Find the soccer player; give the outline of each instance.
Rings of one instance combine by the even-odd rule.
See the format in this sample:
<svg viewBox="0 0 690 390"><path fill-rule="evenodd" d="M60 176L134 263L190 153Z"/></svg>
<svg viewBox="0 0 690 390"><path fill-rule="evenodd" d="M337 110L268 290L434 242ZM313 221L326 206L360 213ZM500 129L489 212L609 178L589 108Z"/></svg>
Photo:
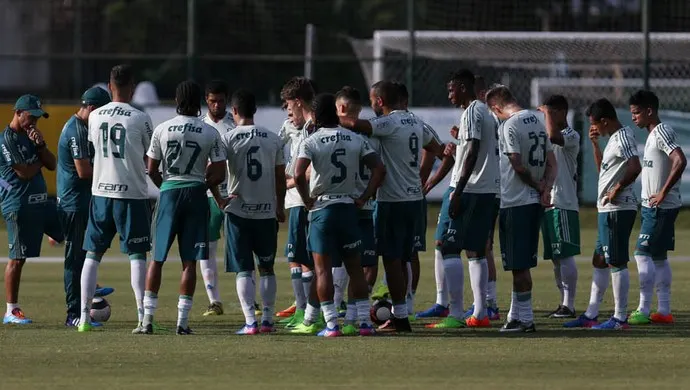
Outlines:
<svg viewBox="0 0 690 390"><path fill-rule="evenodd" d="M403 270L404 262L411 258L415 247L415 237L420 230L423 203L423 197L419 167L422 148L430 144L430 150L439 157L443 152L441 146L416 118L401 108L399 96L399 89L393 82L382 81L373 85L370 91L371 106L377 117L370 120L357 120L341 117L341 125L362 134L379 138L382 152L382 159L388 173L386 179L377 192L377 207L375 224L378 252L382 255L388 284L393 304L394 318L382 326L382 330L405 332L411 332L406 302L406 290Z"/></svg>
<svg viewBox="0 0 690 390"><path fill-rule="evenodd" d="M351 294L356 303L359 326L359 335L367 336L375 333L370 321L370 308L367 285L362 268L360 251L361 239L359 232L357 207L362 207L374 194L384 177L385 170L378 156L369 146L364 138L339 126L339 119L335 105L335 97L330 94L320 94L313 101L314 123L318 130L302 142L295 170L295 179L299 193L310 212L309 249L314 258L318 296L327 326L318 336L334 337L342 334L337 323L338 314L333 299L333 282L331 270L332 264L343 261L350 277ZM357 174L362 163L371 171L371 177L364 192L357 199L352 198L357 186ZM313 323L301 333L317 331L315 322L318 313L314 313L309 306L305 318ZM306 170L313 163L310 181L307 185Z"/></svg>
<svg viewBox="0 0 690 390"><path fill-rule="evenodd" d="M231 108L237 127L224 135L223 141L227 149L229 174L228 187L229 198L221 204L225 212L226 252L226 271L236 273L236 288L245 318L245 325L235 334L250 335L274 332L273 314L277 289L274 265L276 251L278 222L285 222L284 203L286 190L285 165L283 154L283 145L277 134L255 124L253 119L257 109L255 96L247 90L239 90L232 94ZM262 315L260 328L258 325L254 308L255 297L254 256L256 256L260 279L259 290L262 302Z"/></svg>
<svg viewBox="0 0 690 390"><path fill-rule="evenodd" d="M84 92L81 98L81 106L75 115L70 118L63 127L58 143L57 170L57 182L58 214L65 239L64 285L66 297L67 313L65 326L77 326L80 318L81 290L80 284L82 268L85 260L86 252L82 248L86 228L88 221L93 169L92 162L94 154L94 149L88 138L88 121L90 113L106 104L110 103L111 99L107 91L99 87L93 87ZM92 321L92 325L97 324Z"/></svg>
<svg viewBox="0 0 690 390"><path fill-rule="evenodd" d="M154 183L160 186L161 191L155 214L154 224L155 228L153 261L149 263L144 301L145 316L139 334L153 334L153 319L157 306L163 266L173 242L177 239L182 266L182 273L179 290L176 335L188 335L193 333L188 324L189 313L192 307L194 291L196 286L196 260L208 259L209 241L208 219L210 212L206 191L208 187L217 185L224 180L226 152L222 145L221 137L216 129L204 123L199 117L201 110L202 88L193 81L184 81L176 87L177 116L157 126L154 131L148 153L148 173ZM163 175L158 171L162 161Z"/></svg>
<svg viewBox="0 0 690 390"><path fill-rule="evenodd" d="M494 205L499 182L498 162L495 158L496 140L496 124L486 105L477 99L475 92L475 76L470 70L462 70L452 75L448 85L451 100L455 105L464 109L461 119L458 137L459 144L456 149L455 163L450 185L453 189L449 196L447 213L450 220L447 229L442 235L440 248L443 258L443 264L446 282L450 295L450 313L443 321L427 327L440 328L491 327L486 306L486 293L488 281L488 264L486 258L486 242L490 235ZM464 273L460 255L464 249L469 261L468 267L474 300L473 313L465 320L463 307Z"/></svg>
<svg viewBox="0 0 690 390"><path fill-rule="evenodd" d="M500 165L501 179L501 206L499 218L499 235L504 269L513 273L513 289L510 309L507 320L501 331L506 332L535 332L531 300L532 282L530 269L537 265L537 255L543 206L550 206L550 193L556 175L557 163L545 128L533 113L520 107L510 90L504 86L498 86L487 92L486 103L502 122L499 131Z"/></svg>
<svg viewBox="0 0 690 390"><path fill-rule="evenodd" d="M52 171L56 169L56 158L47 147L41 132L36 126L41 117L48 118L48 114L42 109L40 99L33 95L23 95L15 102L13 119L0 135L0 147L3 157L0 164L0 173L2 197L1 208L7 227L9 247L9 259L5 269L4 281L7 306L3 321L4 324L28 324L33 321L26 317L19 304L18 299L22 268L27 258L39 257L44 232L60 243L64 239L54 214L54 205L48 203L46 184L42 172L43 167Z"/></svg>
<svg viewBox="0 0 690 390"><path fill-rule="evenodd" d="M642 169L640 163L633 131L619 122L614 106L606 99L602 98L591 104L586 112L590 122L589 137L593 145L595 163L599 171L597 204L598 214L598 237L592 261L594 269L588 309L576 319L564 324L567 328L584 327L605 330L616 330L628 328L627 313L629 286L629 272L627 266L629 259L629 239L637 212L637 200L632 186ZM613 290L615 310L614 315L607 321L597 325L599 307L609 283L609 273L613 282ZM602 135L610 137L603 152L599 147L599 138Z"/></svg>
<svg viewBox="0 0 690 390"><path fill-rule="evenodd" d="M551 318L576 318L574 305L578 275L575 256L580 254L580 235L577 190L577 159L580 149L580 136L576 131L569 127L567 122L568 104L566 98L561 95L554 95L549 97L539 109L545 116L545 124L550 142L551 141L559 170L551 194L553 206L546 210L542 224L542 234L544 249L544 259L552 260L556 285L560 292L560 302L557 309L546 315Z"/></svg>
<svg viewBox="0 0 690 390"><path fill-rule="evenodd" d="M98 267L105 252L110 246L115 234L119 235L121 252L127 254L130 260L131 282L135 297L138 315L138 325L133 332L140 333L144 314L143 303L146 273L146 252L150 250L150 208L145 160L152 133L151 119L148 115L130 105L135 85L133 71L129 65L117 65L111 69L108 87L112 95L112 102L92 112L88 120L88 133L95 150L93 172L92 196L83 249L87 251L81 278L81 316L78 331L85 332L92 330L89 314L97 278Z"/></svg>
<svg viewBox="0 0 690 390"><path fill-rule="evenodd" d="M313 129L311 122L312 116L311 103L315 95L314 83L305 77L294 77L286 83L281 91L281 98L288 114L288 118L279 131L279 135L283 142L289 149L286 171L287 183L287 191L285 200L288 222L288 234L285 252L289 265L295 302L292 306L275 315L288 318L286 328L292 328L302 323L309 299L312 294L312 282L314 278L313 267L313 260L307 249L308 213L297 191L293 177L296 159L300 144L309 134ZM312 299L312 304L319 304Z"/></svg>
<svg viewBox="0 0 690 390"><path fill-rule="evenodd" d="M219 186L215 186L207 191L208 201L210 211L209 230L209 258L198 261L210 304L203 316L223 315L223 308L218 287L217 255L218 241L220 239L224 216L223 212L218 205L221 199L227 198L227 182L225 179ZM229 96L228 86L224 81L214 80L207 85L205 91L205 99L209 112L202 118L205 123L215 128L221 136L234 128L235 124L231 114L226 109Z"/></svg>
<svg viewBox="0 0 690 390"><path fill-rule="evenodd" d="M642 186L641 230L638 238L634 255L637 263L640 286L640 302L637 310L630 314L628 321L631 325L654 323L673 323L670 304L671 271L666 252L674 249L674 224L682 203L680 192L680 180L687 164L686 156L677 142L676 133L672 127L660 121L658 114L659 100L653 92L641 90L631 96L629 102L633 120L638 127L646 129L649 133L645 144L641 176ZM657 312L650 314L653 291L655 285L658 299Z"/></svg>

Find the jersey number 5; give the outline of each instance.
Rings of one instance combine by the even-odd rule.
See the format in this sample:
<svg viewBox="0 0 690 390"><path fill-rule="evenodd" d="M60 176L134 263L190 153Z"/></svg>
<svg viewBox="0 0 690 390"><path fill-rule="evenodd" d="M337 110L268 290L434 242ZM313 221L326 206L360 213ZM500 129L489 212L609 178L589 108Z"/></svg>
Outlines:
<svg viewBox="0 0 690 390"><path fill-rule="evenodd" d="M331 162L335 168L339 169L339 173L331 178L331 183L334 184L340 183L344 181L347 175L347 168L340 160L339 162L339 157L347 155L345 149L339 148L334 151L331 156Z"/></svg>
<svg viewBox="0 0 690 390"><path fill-rule="evenodd" d="M180 168L177 166L181 156L182 148L182 144L178 141L174 140L172 141L167 141L166 148L166 162L168 174L180 175ZM191 155L188 162L185 167L183 174L190 174L201 151L201 148L197 142L193 141L184 141L184 149L191 149Z"/></svg>
<svg viewBox="0 0 690 390"><path fill-rule="evenodd" d="M108 146L110 140L114 146L112 153L113 158L124 159L125 156L126 129L122 124L118 123L109 128L108 122L103 122L99 127L102 133L102 145L103 157L108 158Z"/></svg>
<svg viewBox="0 0 690 390"><path fill-rule="evenodd" d="M537 134L534 132L529 132L528 135L529 139L533 141L528 156L528 161L530 166L537 167L543 167L545 162L546 156L546 133L541 133Z"/></svg>

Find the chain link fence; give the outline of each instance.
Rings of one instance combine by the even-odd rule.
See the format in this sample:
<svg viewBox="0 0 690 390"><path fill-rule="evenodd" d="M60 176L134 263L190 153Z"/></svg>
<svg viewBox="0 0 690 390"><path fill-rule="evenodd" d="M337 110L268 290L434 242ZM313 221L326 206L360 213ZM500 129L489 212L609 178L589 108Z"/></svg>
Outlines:
<svg viewBox="0 0 690 390"><path fill-rule="evenodd" d="M133 64L140 80L152 81L161 100L172 100L177 82L190 77L202 83L218 77L227 80L232 88L247 87L255 91L261 104L279 105L279 88L291 76L304 74L307 62L320 90L333 91L347 84L363 89L380 78L406 81L411 65L413 102L417 106L447 106L445 84L450 72L465 66L484 76L488 82L508 83L524 104L531 104L544 94L568 92L575 104L585 104L595 96L605 95L624 100L630 89L638 88L643 75L641 0L526 0L519 2L504 0L420 0L404 2L396 0L254 0L67 0L0 0L0 100L11 101L20 93L34 92L51 101L74 101L86 87L105 81L110 67L124 61ZM672 45L652 33L650 65L651 85L659 90L667 108L690 111L690 97L686 83L690 78L690 35L683 34L690 22L690 3L684 0L668 0L654 3L649 14L650 31L669 35ZM438 32L439 39L415 39L414 61L410 61L409 22L418 34ZM401 31L401 38L377 44L375 37L379 31ZM561 36L550 47L542 42L547 36ZM510 32L518 32L527 38L515 42ZM315 26L308 35L307 24Z"/></svg>

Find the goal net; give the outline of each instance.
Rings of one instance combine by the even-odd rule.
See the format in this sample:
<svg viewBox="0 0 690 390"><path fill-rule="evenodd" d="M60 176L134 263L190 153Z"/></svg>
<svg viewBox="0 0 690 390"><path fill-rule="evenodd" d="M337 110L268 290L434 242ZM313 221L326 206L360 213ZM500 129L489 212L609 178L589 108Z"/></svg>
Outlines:
<svg viewBox="0 0 690 390"><path fill-rule="evenodd" d="M535 101L532 95L532 80L536 78L561 78L599 80L622 80L642 78L644 61L643 46L644 37L642 33L540 32L481 32L459 31L415 31L414 48L415 59L413 69L414 81L415 105L446 105L444 84L452 71L462 67L467 67L484 76L489 83L499 82L508 85L524 104ZM409 31L375 31L371 40L350 40L355 53L361 59L360 63L368 83L384 79L405 80L408 63L407 55L411 52ZM651 72L653 78L670 80L690 78L690 33L650 33ZM680 106L688 107L690 92L677 91L674 97Z"/></svg>

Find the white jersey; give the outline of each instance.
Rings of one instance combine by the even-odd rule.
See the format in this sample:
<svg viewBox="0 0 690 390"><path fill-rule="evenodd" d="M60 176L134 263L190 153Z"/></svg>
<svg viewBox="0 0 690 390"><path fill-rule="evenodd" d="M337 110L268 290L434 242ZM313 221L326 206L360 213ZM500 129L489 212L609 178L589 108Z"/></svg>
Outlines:
<svg viewBox="0 0 690 390"><path fill-rule="evenodd" d="M291 177L294 176L294 171L296 159L299 152L300 144L308 135L306 130L306 126L299 128L295 127L293 123L288 119L283 124L278 134L284 147L288 149L286 156L286 175ZM287 189L285 200L285 208L288 209L295 207L305 206L296 188Z"/></svg>
<svg viewBox="0 0 690 390"><path fill-rule="evenodd" d="M362 160L365 156L375 153L364 138L347 129L338 127L334 128L320 128L302 142L299 153L297 158L305 158L311 160L312 170L310 181L310 196L316 199L315 203L311 211L319 210L333 204L342 203L354 203L352 196L356 192L357 182L357 175Z"/></svg>
<svg viewBox="0 0 690 390"><path fill-rule="evenodd" d="M553 206L556 208L575 211L579 211L579 204L577 194L577 174L578 164L577 159L580 149L580 135L570 127L560 130L564 140L564 146L553 144L553 148L557 163L558 170L556 179L551 194Z"/></svg>
<svg viewBox="0 0 690 390"><path fill-rule="evenodd" d="M369 181L371 177L371 172L362 161L360 163L359 171L357 175L357 179L356 190L353 196L358 197L365 191L368 185ZM380 143L378 139L373 137L369 137L362 135L361 137L367 142L372 150L379 154L381 153L380 147ZM375 207L375 199L369 199L366 204L362 207L362 211L363 210L373 211Z"/></svg>
<svg viewBox="0 0 690 390"><path fill-rule="evenodd" d="M462 113L458 135L460 143L456 148L456 155L450 185L455 187L460 177L469 147L470 142L474 139L479 141L479 149L476 163L464 190L467 193L476 193L483 194L490 193L497 194L500 190L499 163L497 157L497 123L485 104L478 100L474 100Z"/></svg>
<svg viewBox="0 0 690 390"><path fill-rule="evenodd" d="M284 169L283 145L278 135L262 127L253 125L241 125L222 136L228 158L228 191L231 198L224 212L229 212L240 217L251 219L265 219L276 218L276 200L275 173L276 169Z"/></svg>
<svg viewBox="0 0 690 390"><path fill-rule="evenodd" d="M179 115L159 125L155 128L147 156L153 159L162 161L163 177L164 183L170 181L180 181L205 183L207 161L218 162L226 160L226 152L222 145L222 141L216 129L206 124L200 118Z"/></svg>
<svg viewBox="0 0 690 390"><path fill-rule="evenodd" d="M641 200L644 207L650 207L648 202L651 195L659 193L663 187L671 173L671 168L672 164L669 155L680 146L676 143L676 133L672 127L664 123L659 123L649 134L645 144L641 176L642 184ZM678 208L682 206L680 187L681 180L679 179L670 190L662 203L658 207L662 209L669 209Z"/></svg>
<svg viewBox="0 0 690 390"><path fill-rule="evenodd" d="M219 122L215 122L208 113L203 117L203 122L211 126L216 129L220 136L230 131L236 127L236 125L233 119L231 114L228 112ZM221 197L228 197L227 186L227 171L226 173L226 179L218 186ZM211 190L207 190L207 197L213 197Z"/></svg>
<svg viewBox="0 0 690 390"><path fill-rule="evenodd" d="M598 179L598 186L597 207L599 212L606 212L622 210L637 210L637 199L634 192L632 183L627 187L621 189L617 196L613 201L603 205L603 197L624 177L628 160L634 157L638 156L633 130L626 126L614 133L610 138L603 152L603 156Z"/></svg>
<svg viewBox="0 0 690 390"><path fill-rule="evenodd" d="M377 202L394 202L422 200L423 196L419 168L420 170L421 149L433 140L433 136L428 130L424 128L423 123L408 112L396 110L386 115L370 119L372 130L372 136L380 139L382 160L387 170L387 174L382 186L377 190Z"/></svg>
<svg viewBox="0 0 690 390"><path fill-rule="evenodd" d="M152 133L152 128L150 116L127 103L112 102L95 110L89 115L88 126L88 139L93 145L95 150L93 172L92 195L102 197L124 199L149 199L148 192L146 168L144 159L149 146Z"/></svg>
<svg viewBox="0 0 690 390"><path fill-rule="evenodd" d="M515 172L509 160L508 154L520 153L522 165L529 171L532 178L538 182L543 178L546 166L546 156L552 149L552 145L548 137L544 126L533 113L527 110L522 110L515 113L502 124L499 129L499 142L501 154L500 160L501 180L501 208L506 208L540 203L540 196L539 192L522 181Z"/></svg>

